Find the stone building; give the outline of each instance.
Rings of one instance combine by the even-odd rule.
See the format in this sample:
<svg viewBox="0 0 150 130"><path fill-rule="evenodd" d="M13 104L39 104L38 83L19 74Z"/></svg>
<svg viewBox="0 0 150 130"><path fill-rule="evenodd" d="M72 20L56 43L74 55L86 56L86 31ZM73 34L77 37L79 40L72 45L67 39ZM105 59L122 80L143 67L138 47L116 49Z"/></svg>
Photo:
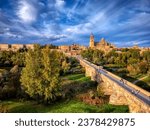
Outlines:
<svg viewBox="0 0 150 130"><path fill-rule="evenodd" d="M24 45L22 44L12 44L11 47L12 50L15 51L20 50L18 49L23 49L24 47Z"/></svg>
<svg viewBox="0 0 150 130"><path fill-rule="evenodd" d="M60 50L66 53L68 53L72 55L79 55L81 51L87 49L87 47L79 45L80 44L74 44L70 45L62 45L58 47L59 49Z"/></svg>
<svg viewBox="0 0 150 130"><path fill-rule="evenodd" d="M94 40L94 36L92 33L90 36L90 40L89 47L93 49L96 49L101 50L105 52L108 52L117 47L115 47L115 46L110 43L109 43L106 41L105 40L103 37L100 41L101 42L95 42Z"/></svg>
<svg viewBox="0 0 150 130"><path fill-rule="evenodd" d="M10 46L9 44L0 44L0 50L2 51L9 50Z"/></svg>
<svg viewBox="0 0 150 130"><path fill-rule="evenodd" d="M30 49L34 49L34 44L25 44L25 48Z"/></svg>
<svg viewBox="0 0 150 130"><path fill-rule="evenodd" d="M30 49L34 49L34 44L0 44L0 50L3 51L17 51L17 50L25 48Z"/></svg>
<svg viewBox="0 0 150 130"><path fill-rule="evenodd" d="M58 47L58 48L64 52L69 52L71 49L71 47L67 45L62 45Z"/></svg>

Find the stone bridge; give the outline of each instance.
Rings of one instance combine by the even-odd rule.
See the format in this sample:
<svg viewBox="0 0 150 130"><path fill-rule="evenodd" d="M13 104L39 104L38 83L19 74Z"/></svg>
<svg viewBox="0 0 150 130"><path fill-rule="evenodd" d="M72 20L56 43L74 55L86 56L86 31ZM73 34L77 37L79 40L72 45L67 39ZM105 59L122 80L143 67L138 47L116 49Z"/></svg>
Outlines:
<svg viewBox="0 0 150 130"><path fill-rule="evenodd" d="M118 105L128 105L129 107L130 112L150 112L150 93L135 85L130 82L126 81L125 79L121 79L121 78L105 70L101 67L95 65L83 59L79 56L76 56L76 57L79 61L81 65L85 68L85 72L86 76L90 76L92 81L93 80L96 81L101 84L102 88L102 89L106 95L110 95L109 103L111 104Z"/></svg>

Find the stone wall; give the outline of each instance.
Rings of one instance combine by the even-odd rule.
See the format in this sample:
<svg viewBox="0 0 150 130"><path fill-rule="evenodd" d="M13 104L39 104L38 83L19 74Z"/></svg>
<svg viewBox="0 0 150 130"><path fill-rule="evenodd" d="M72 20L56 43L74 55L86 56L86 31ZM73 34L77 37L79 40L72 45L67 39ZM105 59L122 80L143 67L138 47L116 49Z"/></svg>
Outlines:
<svg viewBox="0 0 150 130"><path fill-rule="evenodd" d="M111 104L118 105L128 105L129 107L130 112L150 112L150 106L145 103L141 100L139 99L131 93L126 90L120 86L115 82L114 82L110 79L104 75L98 73L96 69L87 64L84 60L79 59L80 63L84 68L85 66L85 72L86 76L90 76L92 81L93 80L96 81L101 84L102 89L106 95L110 95L109 103ZM150 96L150 93L129 82L127 80L126 82L127 84L143 92L145 95ZM109 72L106 72L110 75L116 78L120 79L119 77Z"/></svg>

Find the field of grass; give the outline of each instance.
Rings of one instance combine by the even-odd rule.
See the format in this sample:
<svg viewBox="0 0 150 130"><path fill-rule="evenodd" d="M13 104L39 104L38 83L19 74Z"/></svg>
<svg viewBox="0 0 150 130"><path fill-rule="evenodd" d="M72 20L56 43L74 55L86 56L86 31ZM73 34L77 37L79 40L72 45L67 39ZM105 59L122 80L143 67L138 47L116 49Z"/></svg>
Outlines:
<svg viewBox="0 0 150 130"><path fill-rule="evenodd" d="M121 113L121 112L123 113L128 112L128 107L126 106L118 106L107 104L97 107L98 106L89 105L77 100L71 100L69 101L65 101L57 102L57 103L46 106L41 104L38 104L34 101L26 101L22 102L16 101L4 101L0 103L0 107L4 107L2 108L5 109L5 112L16 113L108 113L112 112Z"/></svg>
<svg viewBox="0 0 150 130"><path fill-rule="evenodd" d="M22 113L113 113L115 112L120 113L124 113L129 112L128 106L118 106L107 104L102 104L97 106L89 104L86 103L76 98L76 95L80 94L82 92L86 93L90 90L92 89L96 89L96 87L93 81L90 80L90 77L85 77L85 75L83 74L72 74L64 76L63 75L62 79L66 84L66 88L67 88L70 96L71 93L72 97L71 98L63 99L54 103L54 104L47 105L39 104L36 102L31 100L29 101L14 100L4 101L0 101L0 112ZM71 90L69 93L69 89L71 88ZM67 84L68 82L68 86Z"/></svg>
<svg viewBox="0 0 150 130"><path fill-rule="evenodd" d="M147 77L142 80L137 82L136 85L137 85L146 90L150 92L150 77Z"/></svg>
<svg viewBox="0 0 150 130"><path fill-rule="evenodd" d="M83 74L71 74L66 76L63 78L67 78L69 80L78 81L83 82L90 81L90 77L85 77L85 75Z"/></svg>

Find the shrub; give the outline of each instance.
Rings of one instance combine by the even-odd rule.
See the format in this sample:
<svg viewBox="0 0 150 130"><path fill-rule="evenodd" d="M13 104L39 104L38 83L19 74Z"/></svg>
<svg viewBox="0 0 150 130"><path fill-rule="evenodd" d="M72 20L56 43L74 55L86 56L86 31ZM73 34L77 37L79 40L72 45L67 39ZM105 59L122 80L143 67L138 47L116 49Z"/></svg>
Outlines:
<svg viewBox="0 0 150 130"><path fill-rule="evenodd" d="M10 87L7 85L5 85L2 90L1 93L2 93L2 97L0 98L5 99L12 98L16 97L16 89L14 87Z"/></svg>

